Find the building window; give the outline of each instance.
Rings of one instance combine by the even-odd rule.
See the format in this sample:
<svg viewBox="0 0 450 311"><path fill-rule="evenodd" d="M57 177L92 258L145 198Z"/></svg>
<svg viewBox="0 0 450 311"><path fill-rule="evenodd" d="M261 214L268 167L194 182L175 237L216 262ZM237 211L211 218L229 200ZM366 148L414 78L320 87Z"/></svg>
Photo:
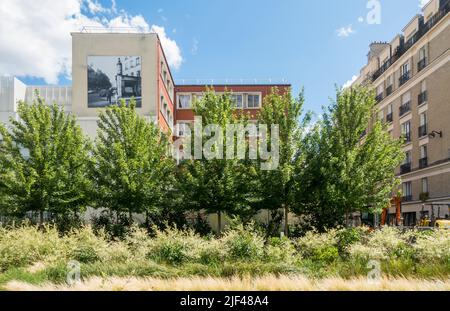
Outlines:
<svg viewBox="0 0 450 311"><path fill-rule="evenodd" d="M250 94L248 95L247 96L247 108L259 108L260 106L260 96L258 95Z"/></svg>
<svg viewBox="0 0 450 311"><path fill-rule="evenodd" d="M136 66L140 65L140 58L138 57L136 57Z"/></svg>
<svg viewBox="0 0 450 311"><path fill-rule="evenodd" d="M401 134L403 138L404 138L406 143L411 142L411 125L410 121L408 121L401 124Z"/></svg>
<svg viewBox="0 0 450 311"><path fill-rule="evenodd" d="M401 66L400 75L400 77L399 82L400 86L406 83L410 78L410 66L409 61L407 62Z"/></svg>
<svg viewBox="0 0 450 311"><path fill-rule="evenodd" d="M429 191L428 182L428 178L422 178L421 181L421 187L422 193L428 193Z"/></svg>
<svg viewBox="0 0 450 311"><path fill-rule="evenodd" d="M419 106L427 102L428 98L427 88L426 84L426 80L423 80L421 83L421 92L418 96L418 104Z"/></svg>
<svg viewBox="0 0 450 311"><path fill-rule="evenodd" d="M402 189L403 197L403 201L412 201L412 183L410 182L405 182L404 184L403 182Z"/></svg>
<svg viewBox="0 0 450 311"><path fill-rule="evenodd" d="M421 146L420 147L420 152L419 167L420 169L424 168L428 166L428 158L427 145L423 145Z"/></svg>
<svg viewBox="0 0 450 311"><path fill-rule="evenodd" d="M187 109L191 108L191 95L178 95L178 108L183 109Z"/></svg>
<svg viewBox="0 0 450 311"><path fill-rule="evenodd" d="M394 105L390 104L387 106L387 110L386 121L389 123L393 121L393 106Z"/></svg>
<svg viewBox="0 0 450 311"><path fill-rule="evenodd" d="M377 88L377 92L376 101L378 102L382 101L383 97L384 90L384 86L382 82Z"/></svg>
<svg viewBox="0 0 450 311"><path fill-rule="evenodd" d="M231 101L234 107L237 108L243 108L243 95L239 94L232 94L231 97Z"/></svg>
<svg viewBox="0 0 450 311"><path fill-rule="evenodd" d="M194 102L198 102L202 101L204 96L202 95L204 94L196 94L192 97L194 97Z"/></svg>
<svg viewBox="0 0 450 311"><path fill-rule="evenodd" d="M426 46L423 46L419 51L419 55L418 70L419 72L424 69L427 65L427 50Z"/></svg>
<svg viewBox="0 0 450 311"><path fill-rule="evenodd" d="M425 112L423 113L421 113L419 117L420 117L419 131L418 135L420 136L418 137L423 137L427 135L427 113Z"/></svg>
<svg viewBox="0 0 450 311"><path fill-rule="evenodd" d="M189 122L185 122L179 121L177 124L177 136L180 137L185 137L190 135L191 131L190 127L190 123Z"/></svg>
<svg viewBox="0 0 450 311"><path fill-rule="evenodd" d="M390 96L388 95L392 94L393 90L393 75L389 75L387 79L386 86L386 96Z"/></svg>
<svg viewBox="0 0 450 311"><path fill-rule="evenodd" d="M384 122L384 110L380 110L378 113L378 119L381 121L379 122Z"/></svg>
<svg viewBox="0 0 450 311"><path fill-rule="evenodd" d="M405 212L407 213L402 213L403 221L403 225L409 227L414 227L416 224L416 212Z"/></svg>

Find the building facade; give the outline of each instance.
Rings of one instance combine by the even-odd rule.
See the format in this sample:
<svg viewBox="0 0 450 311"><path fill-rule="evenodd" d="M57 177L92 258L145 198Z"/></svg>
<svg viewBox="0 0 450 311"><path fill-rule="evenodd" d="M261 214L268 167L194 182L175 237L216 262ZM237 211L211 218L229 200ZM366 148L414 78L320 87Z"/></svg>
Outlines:
<svg viewBox="0 0 450 311"><path fill-rule="evenodd" d="M100 33L78 32L72 34L72 86L28 86L15 77L0 77L0 122L8 122L10 117L17 117L17 102L22 101L29 103L36 99L36 90L47 103L57 103L76 116L78 122L85 133L92 138L96 136L98 116L102 108L122 100L129 101L132 97L136 99L136 109L139 114L154 122L163 130L177 136L186 131L186 125L194 120L192 104L195 99L200 99L203 93L210 87L217 93L232 92L232 97L236 102L236 108L249 113L253 119L257 118L257 113L262 106L264 98L274 87L283 92L289 91L290 84L232 84L210 85L201 84L193 85L175 85L163 48L157 34L153 33Z"/></svg>
<svg viewBox="0 0 450 311"><path fill-rule="evenodd" d="M432 0L422 9L422 13L417 15L406 25L401 34L389 42L376 42L371 44L367 64L363 67L355 84L372 84L376 91L377 113L376 117L386 123L390 134L395 138L404 139L403 151L406 155L402 165L396 169L396 174L401 177L402 206L401 211L404 225L409 226L416 225L421 217L428 215L443 218L448 217L449 208L443 204L442 208L433 209L432 204L446 203L450 201L450 13L450 0ZM391 207L389 211L391 222L395 217L395 207Z"/></svg>

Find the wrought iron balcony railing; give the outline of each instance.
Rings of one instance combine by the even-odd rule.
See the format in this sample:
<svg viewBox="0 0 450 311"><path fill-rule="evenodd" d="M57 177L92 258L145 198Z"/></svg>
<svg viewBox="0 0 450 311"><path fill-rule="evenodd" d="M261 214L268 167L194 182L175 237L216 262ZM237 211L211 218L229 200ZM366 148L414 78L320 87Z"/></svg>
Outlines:
<svg viewBox="0 0 450 311"><path fill-rule="evenodd" d="M400 172L402 175L407 173L411 172L411 163L408 163L401 165L400 170Z"/></svg>
<svg viewBox="0 0 450 311"><path fill-rule="evenodd" d="M429 158L425 157L419 160L419 168L422 169L427 167L428 165L428 159Z"/></svg>
<svg viewBox="0 0 450 311"><path fill-rule="evenodd" d="M390 123L391 122L393 121L393 114L392 112L386 115L386 122Z"/></svg>
<svg viewBox="0 0 450 311"><path fill-rule="evenodd" d="M405 103L399 107L399 116L402 116L411 110L411 108L410 101L409 101Z"/></svg>
<svg viewBox="0 0 450 311"><path fill-rule="evenodd" d="M427 91L424 91L418 95L418 104L419 106L425 103L428 99L428 95Z"/></svg>
<svg viewBox="0 0 450 311"><path fill-rule="evenodd" d="M427 63L427 59L425 56L423 59L419 61L417 67L418 65L418 72L422 71L427 65L428 61Z"/></svg>

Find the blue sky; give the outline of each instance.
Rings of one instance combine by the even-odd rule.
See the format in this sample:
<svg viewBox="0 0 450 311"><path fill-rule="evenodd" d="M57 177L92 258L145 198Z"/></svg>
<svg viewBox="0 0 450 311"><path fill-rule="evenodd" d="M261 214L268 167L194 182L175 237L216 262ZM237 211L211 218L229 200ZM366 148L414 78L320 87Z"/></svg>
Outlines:
<svg viewBox="0 0 450 311"><path fill-rule="evenodd" d="M129 1L116 0L117 11L124 10L130 15L142 15L148 23L162 26L169 38L175 40L180 49L183 60L180 68L171 70L175 79L208 78L220 79L225 78L271 78L277 80L284 78L293 85L293 91L297 94L301 87L305 87L306 97L306 109L321 113L321 106L329 104L329 97L333 97L335 84L341 85L356 75L365 63L369 43L373 41L390 41L409 21L420 9L418 0L381 0L381 24L373 25L366 22L368 0L327 0L315 1L293 0L154 0L150 1L138 0ZM98 1L105 7L111 6L111 0ZM43 79L26 78L27 82L37 83ZM344 28L342 32L348 36L339 36L338 29ZM62 78L59 83L71 83L66 79Z"/></svg>

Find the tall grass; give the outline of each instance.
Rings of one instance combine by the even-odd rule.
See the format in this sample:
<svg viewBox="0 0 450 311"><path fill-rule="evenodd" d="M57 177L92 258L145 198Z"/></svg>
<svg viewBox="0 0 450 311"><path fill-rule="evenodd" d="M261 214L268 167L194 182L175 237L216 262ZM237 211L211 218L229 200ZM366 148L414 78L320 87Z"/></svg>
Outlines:
<svg viewBox="0 0 450 311"><path fill-rule="evenodd" d="M111 240L103 232L95 232L89 227L74 229L61 236L54 227L39 228L25 225L17 227L0 229L0 286L11 280L31 280L35 283L47 281L62 283L66 280L68 261L75 260L80 263L82 279L87 279L98 276L107 277L152 277L165 278L201 276L206 277L226 277L245 276L262 277L268 275L301 275L312 278L342 277L347 279L366 275L370 270L369 261L378 260L382 275L398 277L402 276L446 279L450 274L450 230L440 230L423 232L415 231L402 232L394 228L386 228L372 232L362 229L336 229L323 234L308 232L304 237L294 240L286 238L266 238L251 225L247 226L239 225L227 230L220 238L199 235L192 231L174 228L158 231L151 238L146 231L135 227L121 240Z"/></svg>
<svg viewBox="0 0 450 311"><path fill-rule="evenodd" d="M6 290L23 291L94 291L209 291L450 291L450 279L442 280L428 280L397 278L383 278L375 283L361 277L348 280L340 278L313 279L300 276L275 276L271 275L256 278L247 277L217 278L208 277L172 278L168 279L152 278L111 278L105 279L97 277L69 286L46 283L39 285L15 281L9 282L6 286Z"/></svg>

